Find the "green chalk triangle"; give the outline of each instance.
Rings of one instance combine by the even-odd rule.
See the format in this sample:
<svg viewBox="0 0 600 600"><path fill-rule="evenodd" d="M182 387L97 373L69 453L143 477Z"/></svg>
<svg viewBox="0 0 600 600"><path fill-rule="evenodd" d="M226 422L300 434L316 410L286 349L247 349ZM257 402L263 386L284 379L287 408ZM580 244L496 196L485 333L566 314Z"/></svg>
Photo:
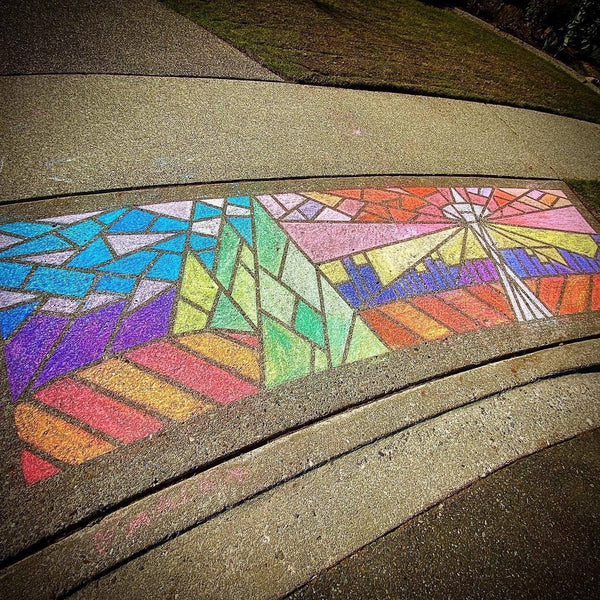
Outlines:
<svg viewBox="0 0 600 600"><path fill-rule="evenodd" d="M320 372L328 369L329 366L326 353L318 348L314 348L315 358L314 362L315 364L315 371Z"/></svg>
<svg viewBox="0 0 600 600"><path fill-rule="evenodd" d="M388 352L387 348L364 323L357 315L348 351L346 363L373 357Z"/></svg>
<svg viewBox="0 0 600 600"><path fill-rule="evenodd" d="M328 282L322 276L320 279L323 294L326 324L329 343L329 351L333 367L342 364L346 343L352 321L354 314L352 308L348 306L345 302Z"/></svg>
<svg viewBox="0 0 600 600"><path fill-rule="evenodd" d="M212 319L210 325L215 328L236 330L241 331L252 331L253 329L243 315L234 305L228 297L221 293Z"/></svg>
<svg viewBox="0 0 600 600"><path fill-rule="evenodd" d="M232 292L232 297L242 309L245 315L255 326L257 323L256 288L255 282L253 276L240 264L235 277Z"/></svg>
<svg viewBox="0 0 600 600"><path fill-rule="evenodd" d="M322 319L319 313L318 313L302 301L299 301L295 322L296 331L323 347L325 346L324 332Z"/></svg>
<svg viewBox="0 0 600 600"><path fill-rule="evenodd" d="M259 276L260 303L263 310L287 324L291 325L293 310L295 302L295 298L293 294L274 279L261 268Z"/></svg>
<svg viewBox="0 0 600 600"><path fill-rule="evenodd" d="M265 383L267 387L272 387L291 380L310 374L311 370L311 344L266 315L262 315L262 337L265 366Z"/></svg>
<svg viewBox="0 0 600 600"><path fill-rule="evenodd" d="M294 244L290 243L287 253L283 270L282 281L301 296L309 303L315 307L320 308L320 301L317 278L317 273L315 268L297 248Z"/></svg>
<svg viewBox="0 0 600 600"><path fill-rule="evenodd" d="M287 237L257 201L253 201L253 205L256 235L256 248L259 265L263 267L277 278L287 242Z"/></svg>
<svg viewBox="0 0 600 600"><path fill-rule="evenodd" d="M229 223L225 223L223 227L218 250L218 256L216 272L217 279L222 283L225 288L229 288L233 274L235 268L240 240L239 236Z"/></svg>
<svg viewBox="0 0 600 600"><path fill-rule="evenodd" d="M181 291L183 297L201 306L207 310L210 310L214 302L218 290L217 286L204 266L189 252L186 258Z"/></svg>
<svg viewBox="0 0 600 600"><path fill-rule="evenodd" d="M205 313L182 300L180 300L177 306L175 321L173 331L174 334L178 334L188 332L201 330L205 327L207 320L207 316Z"/></svg>

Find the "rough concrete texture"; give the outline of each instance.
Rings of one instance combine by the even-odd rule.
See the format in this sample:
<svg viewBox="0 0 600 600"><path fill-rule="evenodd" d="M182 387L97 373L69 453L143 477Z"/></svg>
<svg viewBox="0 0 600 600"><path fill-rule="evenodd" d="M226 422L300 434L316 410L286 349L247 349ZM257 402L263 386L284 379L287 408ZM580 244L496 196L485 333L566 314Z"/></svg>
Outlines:
<svg viewBox="0 0 600 600"><path fill-rule="evenodd" d="M50 598L62 595L179 532L185 531L231 507L326 463L332 459L435 416L512 388L523 386L538 380L555 377L562 373L595 365L600 355L599 341L593 340L548 349L487 365L390 395L306 427L182 481L111 513L103 519L80 530L5 569L0 575L0 592L7 597L18 597L26 587L37 598Z"/></svg>
<svg viewBox="0 0 600 600"><path fill-rule="evenodd" d="M333 567L290 596L294 600L356 599L439 598L537 598L541 599L596 598L600 576L600 558L596 547L600 532L598 481L600 470L600 431L596 430L524 459L492 475L413 520Z"/></svg>
<svg viewBox="0 0 600 600"><path fill-rule="evenodd" d="M171 75L276 80L280 78L214 35L173 11L157 0L106 0L100 3L89 0L22 0L18 2L1 0L0 37L3 43L0 75L66 73L110 73L148 75Z"/></svg>
<svg viewBox="0 0 600 600"><path fill-rule="evenodd" d="M4 80L1 95L3 144L2 153L3 169L0 175L2 201L71 193L168 184L293 177L381 174L462 174L554 178L594 178L600 175L600 125L519 109L454 100L341 89L316 88L282 83L90 75L17 77Z"/></svg>
<svg viewBox="0 0 600 600"><path fill-rule="evenodd" d="M80 598L163 598L170 594L182 598L278 598L298 587L322 570L468 484L521 457L600 425L600 406L597 400L600 383L599 374L575 374L528 385L455 410L359 449L259 496L154 549L86 587L74 596Z"/></svg>

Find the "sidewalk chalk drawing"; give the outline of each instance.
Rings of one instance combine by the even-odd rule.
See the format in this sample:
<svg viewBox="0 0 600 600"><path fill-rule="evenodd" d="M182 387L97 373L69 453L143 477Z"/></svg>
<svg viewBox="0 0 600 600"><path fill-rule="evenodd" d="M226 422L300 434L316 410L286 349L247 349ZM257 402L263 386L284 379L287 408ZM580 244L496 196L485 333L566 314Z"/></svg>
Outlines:
<svg viewBox="0 0 600 600"><path fill-rule="evenodd" d="M0 328L5 375L19 443L24 484L30 485L159 431L169 423L180 422L286 382L403 347L517 321L526 322L600 309L599 236L562 191L537 189L400 187L380 189L369 188L175 201L0 224Z"/></svg>

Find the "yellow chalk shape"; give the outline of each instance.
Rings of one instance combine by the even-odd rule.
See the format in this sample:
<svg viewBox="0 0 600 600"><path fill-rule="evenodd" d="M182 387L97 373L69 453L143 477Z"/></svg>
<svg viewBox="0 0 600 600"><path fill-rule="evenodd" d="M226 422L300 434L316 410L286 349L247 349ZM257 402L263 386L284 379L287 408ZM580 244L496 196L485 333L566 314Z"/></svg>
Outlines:
<svg viewBox="0 0 600 600"><path fill-rule="evenodd" d="M465 230L463 229L454 235L445 243L439 248L439 256L449 265L458 265L461 261L461 256L464 242Z"/></svg>
<svg viewBox="0 0 600 600"><path fill-rule="evenodd" d="M345 282L349 280L350 278L345 269L341 261L335 261L331 262L320 265L320 268L323 273L331 282L335 284Z"/></svg>
<svg viewBox="0 0 600 600"><path fill-rule="evenodd" d="M118 394L135 403L158 413L172 420L183 421L208 409L211 406L199 400L192 395L122 360L116 359L111 359L79 373L82 378L114 393Z"/></svg>
<svg viewBox="0 0 600 600"><path fill-rule="evenodd" d="M73 465L82 463L112 450L116 447L78 427L44 411L30 403L20 403L15 410L15 421L18 434L21 439L61 461Z"/></svg>
<svg viewBox="0 0 600 600"><path fill-rule="evenodd" d="M471 230L467 230L467 236L465 246L465 252L463 260L472 260L489 258L487 253L478 240L475 235Z"/></svg>
<svg viewBox="0 0 600 600"><path fill-rule="evenodd" d="M354 263L359 266L368 264L368 260L364 254L360 253L361 254L354 255L353 258Z"/></svg>
<svg viewBox="0 0 600 600"><path fill-rule="evenodd" d="M343 198L334 195L315 192L310 192L308 193L303 193L303 195L323 204L327 205L331 207L335 207Z"/></svg>
<svg viewBox="0 0 600 600"><path fill-rule="evenodd" d="M224 366L230 367L245 376L257 381L260 379L260 370L258 360L257 352L249 348L240 345L231 340L225 339L212 333L203 333L205 334L189 335L178 338L178 342L183 344L192 350Z"/></svg>

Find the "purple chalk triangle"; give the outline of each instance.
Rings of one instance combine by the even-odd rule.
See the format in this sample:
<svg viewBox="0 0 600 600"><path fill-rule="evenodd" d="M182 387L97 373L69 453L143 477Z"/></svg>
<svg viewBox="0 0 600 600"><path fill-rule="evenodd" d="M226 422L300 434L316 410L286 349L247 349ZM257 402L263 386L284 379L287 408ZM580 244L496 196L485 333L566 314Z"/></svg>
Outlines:
<svg viewBox="0 0 600 600"><path fill-rule="evenodd" d="M109 243L117 255L122 255L127 254L139 249L173 237L174 233L169 233L167 234L137 234L107 235L106 239Z"/></svg>
<svg viewBox="0 0 600 600"><path fill-rule="evenodd" d="M33 299L36 297L34 294L22 293L14 292L6 290L0 290L0 309L6 308L22 302L28 301Z"/></svg>
<svg viewBox="0 0 600 600"><path fill-rule="evenodd" d="M143 279L139 284L129 306L128 310L132 311L163 291L172 284L154 280Z"/></svg>
<svg viewBox="0 0 600 600"><path fill-rule="evenodd" d="M63 224L68 224L78 222L100 214L101 214L101 210L96 212L93 212L60 216L41 219L38 219L38 221L43 222L47 222Z"/></svg>
<svg viewBox="0 0 600 600"><path fill-rule="evenodd" d="M111 336L125 303L122 302L78 318L73 323L57 348L47 362L43 370L35 382L36 387L77 368L84 366L101 358L105 348Z"/></svg>
<svg viewBox="0 0 600 600"><path fill-rule="evenodd" d="M48 312L53 312L72 313L76 311L81 301L67 298L52 297L42 306L42 310Z"/></svg>
<svg viewBox="0 0 600 600"><path fill-rule="evenodd" d="M24 241L20 238L17 238L12 236L1 234L0 235L0 248L5 248L13 245L19 242Z"/></svg>
<svg viewBox="0 0 600 600"><path fill-rule="evenodd" d="M295 210L294 211L288 214L283 220L284 221L305 221L306 219L299 211Z"/></svg>
<svg viewBox="0 0 600 600"><path fill-rule="evenodd" d="M158 214L165 215L185 220L190 218L192 210L193 201L177 201L179 202L160 203L148 205L139 208L150 211Z"/></svg>
<svg viewBox="0 0 600 600"><path fill-rule="evenodd" d="M62 332L68 322L67 318L41 314L32 317L10 342L6 346L4 352L9 385L13 401L17 400L26 388L29 382Z"/></svg>
<svg viewBox="0 0 600 600"><path fill-rule="evenodd" d="M23 257L21 260L38 264L48 264L59 265L65 262L76 253L76 250L68 250L59 252Z"/></svg>
<svg viewBox="0 0 600 600"><path fill-rule="evenodd" d="M110 294L93 293L88 296L83 307L83 311L88 311L110 303L118 300L122 297L116 295Z"/></svg>
<svg viewBox="0 0 600 600"><path fill-rule="evenodd" d="M133 313L123 321L112 346L112 351L116 352L168 335L169 325L176 290L172 290L160 296L152 302Z"/></svg>

